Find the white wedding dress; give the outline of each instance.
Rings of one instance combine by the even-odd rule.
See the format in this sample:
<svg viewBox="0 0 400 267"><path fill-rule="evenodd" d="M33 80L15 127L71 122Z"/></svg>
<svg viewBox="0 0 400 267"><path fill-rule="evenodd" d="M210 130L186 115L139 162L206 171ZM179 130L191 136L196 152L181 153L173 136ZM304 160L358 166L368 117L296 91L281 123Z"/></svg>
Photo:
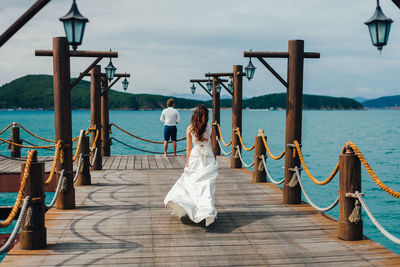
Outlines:
<svg viewBox="0 0 400 267"><path fill-rule="evenodd" d="M193 133L192 136L192 142L193 144L189 159L188 166L184 168L184 172L171 189L164 200L164 205L172 209L172 214L181 217L187 214L193 222L198 223L205 219L207 226L215 221L217 214L214 204L215 183L218 176L218 166L211 148L211 134L212 130L211 125L208 124L203 135L203 141L198 141Z"/></svg>

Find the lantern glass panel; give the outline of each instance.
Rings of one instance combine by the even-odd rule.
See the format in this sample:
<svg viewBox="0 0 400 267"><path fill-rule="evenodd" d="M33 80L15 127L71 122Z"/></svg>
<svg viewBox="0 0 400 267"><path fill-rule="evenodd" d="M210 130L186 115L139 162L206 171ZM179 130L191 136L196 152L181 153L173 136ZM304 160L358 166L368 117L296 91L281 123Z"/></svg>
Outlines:
<svg viewBox="0 0 400 267"><path fill-rule="evenodd" d="M220 84L219 83L216 87L216 90L217 94L220 94L221 90L222 89Z"/></svg>
<svg viewBox="0 0 400 267"><path fill-rule="evenodd" d="M368 25L369 27L370 34L372 43L374 44L372 45L376 45L378 43L377 40L377 30L376 23L372 23Z"/></svg>
<svg viewBox="0 0 400 267"><path fill-rule="evenodd" d="M191 93L194 94L195 94L196 88L194 84L193 83L191 87L190 90L191 88Z"/></svg>
<svg viewBox="0 0 400 267"><path fill-rule="evenodd" d="M250 80L254 77L255 69L256 69L252 63L250 58L250 60L248 64L245 69L245 73L248 80Z"/></svg>
<svg viewBox="0 0 400 267"><path fill-rule="evenodd" d="M233 83L231 79L230 82L228 84L228 88L231 92L233 89Z"/></svg>
<svg viewBox="0 0 400 267"><path fill-rule="evenodd" d="M128 87L129 83L127 79L126 78L122 81L122 85L125 92L126 91Z"/></svg>
<svg viewBox="0 0 400 267"><path fill-rule="evenodd" d="M212 91L213 83L210 81L208 81L206 85L207 87L207 89L210 93Z"/></svg>
<svg viewBox="0 0 400 267"><path fill-rule="evenodd" d="M111 81L114 78L116 69L113 65L111 59L110 62L107 67L105 67L106 74L106 78Z"/></svg>
<svg viewBox="0 0 400 267"><path fill-rule="evenodd" d="M70 42L70 44L74 42L73 29L73 21L71 20L67 20L69 21L64 21L63 24L64 24L64 28L68 42L69 44Z"/></svg>
<svg viewBox="0 0 400 267"><path fill-rule="evenodd" d="M82 21L75 20L73 24L75 24L74 35L74 40L75 45L80 45L82 42L84 32L86 23Z"/></svg>

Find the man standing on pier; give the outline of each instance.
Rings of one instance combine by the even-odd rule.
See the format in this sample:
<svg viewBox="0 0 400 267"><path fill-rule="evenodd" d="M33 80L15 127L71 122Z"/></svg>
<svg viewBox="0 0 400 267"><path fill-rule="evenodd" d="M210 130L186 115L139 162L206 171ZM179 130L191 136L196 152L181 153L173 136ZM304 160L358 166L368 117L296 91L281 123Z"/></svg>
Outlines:
<svg viewBox="0 0 400 267"><path fill-rule="evenodd" d="M164 124L164 156L167 156L168 141L171 139L173 144L173 148L174 156L176 156L176 149L177 131L176 124L180 122L180 117L179 112L175 109L174 108L174 100L175 99L171 98L167 100L167 108L163 110L160 119Z"/></svg>

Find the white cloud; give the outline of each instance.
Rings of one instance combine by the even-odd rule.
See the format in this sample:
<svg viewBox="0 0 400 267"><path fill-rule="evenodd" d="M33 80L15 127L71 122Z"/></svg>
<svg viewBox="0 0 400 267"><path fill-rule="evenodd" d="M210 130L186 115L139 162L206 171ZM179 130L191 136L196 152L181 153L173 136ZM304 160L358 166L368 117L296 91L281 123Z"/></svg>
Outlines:
<svg viewBox="0 0 400 267"><path fill-rule="evenodd" d="M255 50L286 51L288 39L305 39L305 50L321 52L321 59L306 60L305 67L304 89L305 93L341 96L353 96L361 94L366 97L375 97L378 93L391 95L400 93L397 80L400 61L400 29L396 22L400 16L400 10L389 1L381 2L385 14L394 20L388 47L385 47L381 56L370 43L367 27L362 23L374 13L375 1L331 1L309 0L304 1L286 0L277 1L267 0L250 0L243 2L224 0L213 1L209 0L197 1L172 0L166 1L119 0L114 4L104 0L77 0L79 9L90 21L87 27L82 49L101 50L113 49L119 52L120 58L113 60L119 71L132 73L130 92L172 94L189 92L189 78L203 78L205 72L231 72L233 64L247 65L247 60L242 57L242 52L251 48ZM64 35L62 25L57 19L69 10L71 1L52 1L6 44L0 48L0 85L23 75L34 73L52 73L52 63L50 58L39 58L34 56L34 49L51 49L51 37ZM274 92L283 92L284 88L262 65L255 61L257 68L255 79L250 83L244 82L244 96L251 96ZM0 32L2 32L32 4L34 0L10 1L0 7ZM92 60L73 58L71 64L71 74L76 77ZM286 76L286 60L269 60L284 79ZM381 88L363 91L359 88ZM108 64L102 60L102 65Z"/></svg>

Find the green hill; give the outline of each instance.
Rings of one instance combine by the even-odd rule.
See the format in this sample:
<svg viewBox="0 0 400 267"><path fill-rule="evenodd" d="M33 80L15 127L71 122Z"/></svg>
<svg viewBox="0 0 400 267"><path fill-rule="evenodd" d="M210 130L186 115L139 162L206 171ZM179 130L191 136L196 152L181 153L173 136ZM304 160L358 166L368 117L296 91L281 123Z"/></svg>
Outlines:
<svg viewBox="0 0 400 267"><path fill-rule="evenodd" d="M53 109L53 77L50 75L28 75L17 79L0 87L0 109L16 108L31 109L41 108L48 109ZM134 94L121 92L110 90L109 96L110 109L160 109L164 108L168 96L145 94ZM304 95L303 102L304 109L362 109L362 105L353 99L347 98L340 98L324 96L310 95ZM257 109L274 108L286 108L286 93L272 94L255 97L243 100L243 108ZM72 109L90 109L90 83L86 81L81 81L76 87L72 89ZM192 108L201 103L205 103L209 107L213 106L211 101L201 101L174 97L177 108ZM227 108L231 107L231 99L221 99L221 107Z"/></svg>
<svg viewBox="0 0 400 267"><path fill-rule="evenodd" d="M367 108L390 108L399 107L400 105L400 95L395 95L393 96L387 96L374 99L368 100L362 103L363 106Z"/></svg>
<svg viewBox="0 0 400 267"><path fill-rule="evenodd" d="M17 79L0 87L0 109L16 108L33 109L41 108L48 109L53 109L53 77L50 75L28 75ZM110 90L109 97L110 108L115 109L163 109L168 98L168 96L145 94L132 94ZM90 109L90 82L84 81L80 81L78 85L73 88L71 94L72 109ZM192 108L203 101L183 99L184 98L174 98L176 103L176 108Z"/></svg>
<svg viewBox="0 0 400 267"><path fill-rule="evenodd" d="M317 95L313 95L303 94L303 108L311 110L333 110L356 109L363 109L363 106L358 102L350 98L322 96ZM279 108L286 109L286 93L278 93L276 94L272 94L260 96L255 97L243 100L242 104L243 108L258 109L275 108ZM229 99L221 99L221 107L227 108L231 107L232 101ZM211 104L211 101L206 101L210 104Z"/></svg>

